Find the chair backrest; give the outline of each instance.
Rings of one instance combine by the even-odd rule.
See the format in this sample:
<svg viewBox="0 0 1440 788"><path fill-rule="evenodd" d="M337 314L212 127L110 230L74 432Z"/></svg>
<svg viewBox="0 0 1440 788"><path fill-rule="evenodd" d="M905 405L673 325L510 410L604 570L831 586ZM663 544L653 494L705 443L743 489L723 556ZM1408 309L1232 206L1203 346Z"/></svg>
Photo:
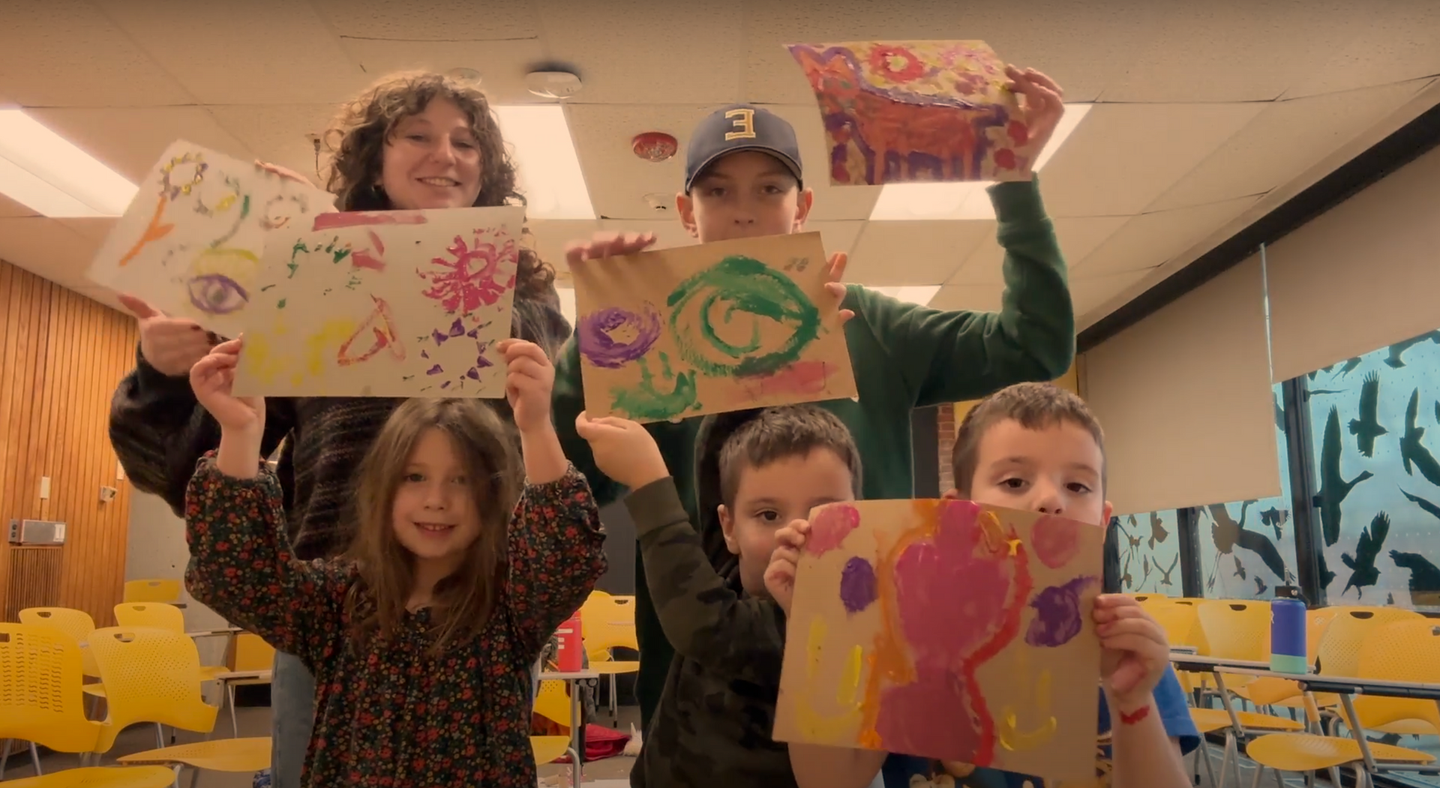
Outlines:
<svg viewBox="0 0 1440 788"><path fill-rule="evenodd" d="M1208 655L1229 659L1259 661L1269 660L1270 655L1270 635L1271 617L1270 604L1264 601L1248 600L1208 600L1198 606L1197 613L1208 647Z"/></svg>
<svg viewBox="0 0 1440 788"><path fill-rule="evenodd" d="M1197 608L1193 606L1167 605L1163 606L1146 607L1146 611L1152 616L1165 632L1168 640L1172 646L1195 646L1192 641L1197 617Z"/></svg>
<svg viewBox="0 0 1440 788"><path fill-rule="evenodd" d="M1422 617L1382 625L1372 630L1361 647L1358 665L1358 675L1365 678L1416 683L1440 684L1440 622ZM1420 720L1429 723L1436 731L1440 731L1440 708L1434 700L1391 698L1360 694L1354 701L1356 713L1364 727L1376 727L1403 720Z"/></svg>
<svg viewBox="0 0 1440 788"><path fill-rule="evenodd" d="M143 579L125 582L122 600L127 603L152 602L172 603L181 600L181 585L179 579Z"/></svg>
<svg viewBox="0 0 1440 788"><path fill-rule="evenodd" d="M567 728L572 727L572 708L570 700L566 692L566 682L559 680L545 680L540 683L540 687L536 696L534 708L535 712L549 720Z"/></svg>
<svg viewBox="0 0 1440 788"><path fill-rule="evenodd" d="M1318 646L1317 657L1317 669L1320 674L1344 677L1353 677L1358 675L1360 653L1367 637L1378 627L1394 622L1424 618L1413 610L1391 607L1345 606L1338 607Z"/></svg>
<svg viewBox="0 0 1440 788"><path fill-rule="evenodd" d="M1144 593L1133 593L1128 595L1143 605L1149 602L1156 601L1169 601L1170 597L1166 594L1150 592Z"/></svg>
<svg viewBox="0 0 1440 788"><path fill-rule="evenodd" d="M193 640L182 633L143 627L117 627L96 630L89 639L89 646L94 652L106 691L108 718L100 741L108 747L116 735L128 725L140 723L158 723L205 734L212 730L218 709L205 703L201 694L199 655Z"/></svg>
<svg viewBox="0 0 1440 788"><path fill-rule="evenodd" d="M621 647L639 651L635 626L634 613L635 608L634 597L605 595L600 597L592 594L581 607L582 633L587 654L591 655L592 662L601 654L608 654L609 649Z"/></svg>
<svg viewBox="0 0 1440 788"><path fill-rule="evenodd" d="M84 611L67 608L53 607L36 607L23 609L19 613L20 623L49 627L60 630L73 638L77 644L84 644L95 628L93 618ZM88 648L81 648L83 676L98 677L98 669Z"/></svg>
<svg viewBox="0 0 1440 788"><path fill-rule="evenodd" d="M274 665L275 649L258 636L248 632L243 632L238 634L235 640L234 665L233 670L240 671L269 670Z"/></svg>
<svg viewBox="0 0 1440 788"><path fill-rule="evenodd" d="M71 636L51 626L26 624L0 623L0 739L17 739L31 741L60 752L77 753L96 751L101 726L86 719L83 703L80 647Z"/></svg>
<svg viewBox="0 0 1440 788"><path fill-rule="evenodd" d="M1307 659L1312 665L1318 655L1319 646L1330 624L1342 609L1341 607L1326 607L1307 610Z"/></svg>
<svg viewBox="0 0 1440 788"><path fill-rule="evenodd" d="M161 629L183 634L185 630L183 612L172 604L151 602L149 603L122 603L115 606L114 612L118 626L132 628L142 627Z"/></svg>

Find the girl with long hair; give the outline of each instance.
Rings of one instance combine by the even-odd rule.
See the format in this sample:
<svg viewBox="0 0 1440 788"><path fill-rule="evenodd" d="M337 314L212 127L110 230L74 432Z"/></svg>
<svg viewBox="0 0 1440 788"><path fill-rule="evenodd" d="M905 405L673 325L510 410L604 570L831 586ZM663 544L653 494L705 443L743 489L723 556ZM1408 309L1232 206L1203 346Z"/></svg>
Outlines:
<svg viewBox="0 0 1440 788"><path fill-rule="evenodd" d="M394 409L360 464L355 491L354 540L346 554L330 560L298 561L287 546L282 488L261 457L267 410L261 397L235 397L232 388L241 340L223 343L191 368L190 380L199 402L221 425L219 448L200 461L187 490L186 520L191 559L184 577L194 598L299 659L317 677L317 710L300 784L308 786L535 786L537 773L529 741L530 668L554 629L578 608L606 568L599 514L585 480L565 459L549 415L554 369L537 344L508 338L498 345L507 363L506 389L519 437L488 405L478 400L412 399Z"/></svg>

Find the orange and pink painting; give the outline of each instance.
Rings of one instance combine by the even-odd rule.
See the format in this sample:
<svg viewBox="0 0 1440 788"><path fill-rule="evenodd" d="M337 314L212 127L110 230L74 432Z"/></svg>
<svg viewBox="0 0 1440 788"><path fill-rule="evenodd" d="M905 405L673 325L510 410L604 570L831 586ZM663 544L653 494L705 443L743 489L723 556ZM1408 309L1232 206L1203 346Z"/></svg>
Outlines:
<svg viewBox="0 0 1440 788"><path fill-rule="evenodd" d="M950 500L840 502L812 511L812 530L797 571L774 733L775 740L885 751L995 768L1057 781L1094 778L1101 650L1089 615L1101 590L1103 528L1067 519Z"/></svg>

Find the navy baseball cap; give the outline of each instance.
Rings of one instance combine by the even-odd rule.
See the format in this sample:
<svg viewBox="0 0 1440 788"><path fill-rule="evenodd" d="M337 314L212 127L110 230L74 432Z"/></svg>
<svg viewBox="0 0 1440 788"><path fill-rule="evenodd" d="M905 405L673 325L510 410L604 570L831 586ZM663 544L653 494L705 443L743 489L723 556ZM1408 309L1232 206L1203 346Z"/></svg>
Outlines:
<svg viewBox="0 0 1440 788"><path fill-rule="evenodd" d="M719 109L700 122L694 130L687 146L685 193L690 193L694 181L711 163L732 152L751 150L760 151L771 155L783 163L799 181L803 181L800 153L794 129L788 122L766 109L746 104L736 104Z"/></svg>

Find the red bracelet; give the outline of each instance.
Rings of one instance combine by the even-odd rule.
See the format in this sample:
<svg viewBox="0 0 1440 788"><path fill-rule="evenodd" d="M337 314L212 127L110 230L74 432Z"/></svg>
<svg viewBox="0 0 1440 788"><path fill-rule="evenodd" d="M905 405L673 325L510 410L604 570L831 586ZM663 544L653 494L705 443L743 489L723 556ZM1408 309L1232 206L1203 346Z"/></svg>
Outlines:
<svg viewBox="0 0 1440 788"><path fill-rule="evenodd" d="M1123 711L1120 712L1120 717L1122 724L1131 725L1135 724L1146 718L1149 714L1151 706L1148 704L1128 714Z"/></svg>

